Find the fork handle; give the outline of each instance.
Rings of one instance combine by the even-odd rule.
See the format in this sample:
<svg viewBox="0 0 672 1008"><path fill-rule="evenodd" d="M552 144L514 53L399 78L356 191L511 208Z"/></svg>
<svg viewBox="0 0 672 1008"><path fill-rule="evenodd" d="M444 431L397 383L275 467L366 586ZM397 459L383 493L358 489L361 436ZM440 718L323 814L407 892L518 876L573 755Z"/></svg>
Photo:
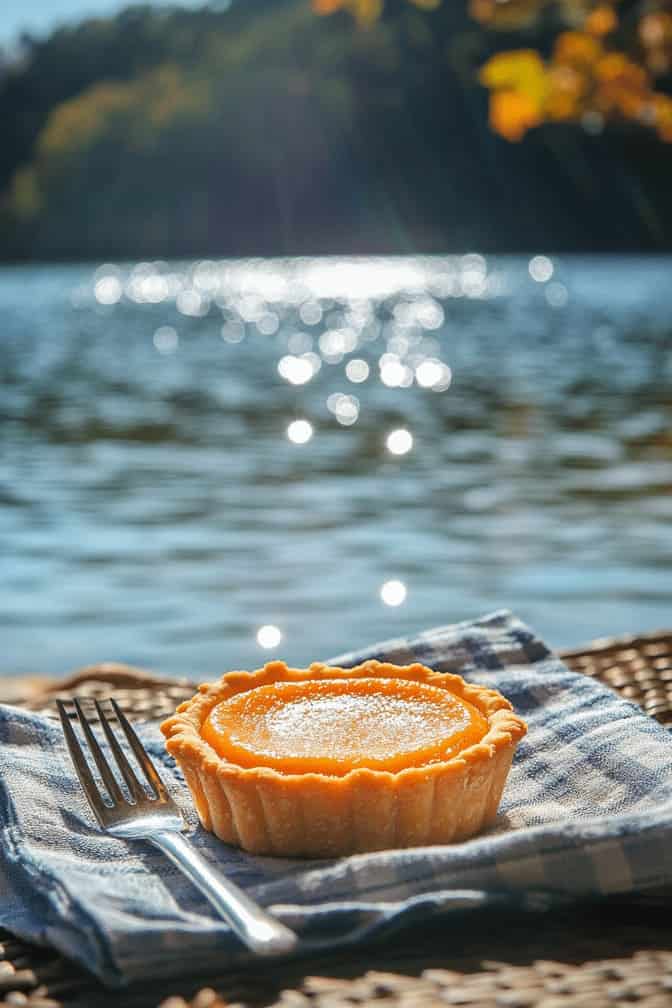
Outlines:
<svg viewBox="0 0 672 1008"><path fill-rule="evenodd" d="M293 931L275 919L252 900L239 887L212 868L196 849L180 832L166 832L153 833L148 839L164 853L192 882L203 894L239 937L251 950L260 955L271 956L291 952L296 948L299 938Z"/></svg>

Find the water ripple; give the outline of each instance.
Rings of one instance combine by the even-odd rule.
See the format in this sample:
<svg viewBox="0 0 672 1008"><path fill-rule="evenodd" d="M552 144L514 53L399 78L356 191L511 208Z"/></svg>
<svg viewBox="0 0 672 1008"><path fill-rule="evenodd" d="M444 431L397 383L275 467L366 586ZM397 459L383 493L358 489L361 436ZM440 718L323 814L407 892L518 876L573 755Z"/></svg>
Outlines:
<svg viewBox="0 0 672 1008"><path fill-rule="evenodd" d="M297 663L502 606L513 607L560 647L597 635L669 624L672 546L672 296L669 259L491 258L471 256L212 261L0 268L3 339L0 349L0 600L5 670L56 672L109 657L197 677L258 663L276 652Z"/></svg>

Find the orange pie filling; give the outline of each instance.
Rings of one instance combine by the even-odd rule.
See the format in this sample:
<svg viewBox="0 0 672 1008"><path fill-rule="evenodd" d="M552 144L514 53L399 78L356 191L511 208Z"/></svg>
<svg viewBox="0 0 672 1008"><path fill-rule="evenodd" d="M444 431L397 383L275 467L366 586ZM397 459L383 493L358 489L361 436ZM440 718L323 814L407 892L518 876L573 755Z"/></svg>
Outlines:
<svg viewBox="0 0 672 1008"><path fill-rule="evenodd" d="M452 757L468 746L480 741L489 729L486 718L472 704L434 686L408 680L365 678L350 680L309 680L297 683L279 682L239 693L215 706L203 725L202 736L222 758L241 767L267 766L285 774L317 773L339 777L358 767L393 772L410 767L420 767Z"/></svg>
<svg viewBox="0 0 672 1008"><path fill-rule="evenodd" d="M291 669L281 662L272 662L254 672L230 672L213 684L205 684L162 725L168 748L182 769L203 826L224 841L258 854L321 857L398 847L465 841L494 821L516 747L527 728L504 697L492 689L467 682L457 675L438 673L419 664L400 666L370 660L350 670L315 663L307 669Z"/></svg>

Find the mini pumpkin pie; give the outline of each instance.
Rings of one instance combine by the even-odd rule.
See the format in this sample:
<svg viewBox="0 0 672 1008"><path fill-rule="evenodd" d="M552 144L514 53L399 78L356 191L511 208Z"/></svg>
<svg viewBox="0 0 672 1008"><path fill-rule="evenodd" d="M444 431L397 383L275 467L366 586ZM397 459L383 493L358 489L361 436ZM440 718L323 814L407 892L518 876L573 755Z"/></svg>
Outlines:
<svg viewBox="0 0 672 1008"><path fill-rule="evenodd" d="M527 728L502 695L485 687L467 683L460 676L435 672L417 663L402 667L371 660L349 670L316 663L305 669L294 669L277 660L254 672L230 672L213 684L205 684L162 725L168 748L183 771L203 826L226 842L260 855L327 857L388 848L450 843L471 837L494 820L515 749Z"/></svg>

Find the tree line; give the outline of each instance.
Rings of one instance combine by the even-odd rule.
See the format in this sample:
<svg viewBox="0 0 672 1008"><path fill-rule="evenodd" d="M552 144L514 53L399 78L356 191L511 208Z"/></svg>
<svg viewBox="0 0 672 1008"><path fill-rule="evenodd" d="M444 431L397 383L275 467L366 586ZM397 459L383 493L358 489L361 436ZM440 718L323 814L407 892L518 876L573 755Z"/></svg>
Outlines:
<svg viewBox="0 0 672 1008"><path fill-rule="evenodd" d="M539 76L548 73L558 41L558 21L517 18L493 31L484 8L457 2L390 0L356 24L348 8L333 3L331 17L318 17L306 0L242 0L227 9L131 7L114 17L91 19L59 29L44 39L25 38L0 71L0 255L4 260L136 256L311 254L334 252L571 249L659 249L672 245L671 149L650 122L549 114L540 104L533 115L528 101L548 100Z"/></svg>

